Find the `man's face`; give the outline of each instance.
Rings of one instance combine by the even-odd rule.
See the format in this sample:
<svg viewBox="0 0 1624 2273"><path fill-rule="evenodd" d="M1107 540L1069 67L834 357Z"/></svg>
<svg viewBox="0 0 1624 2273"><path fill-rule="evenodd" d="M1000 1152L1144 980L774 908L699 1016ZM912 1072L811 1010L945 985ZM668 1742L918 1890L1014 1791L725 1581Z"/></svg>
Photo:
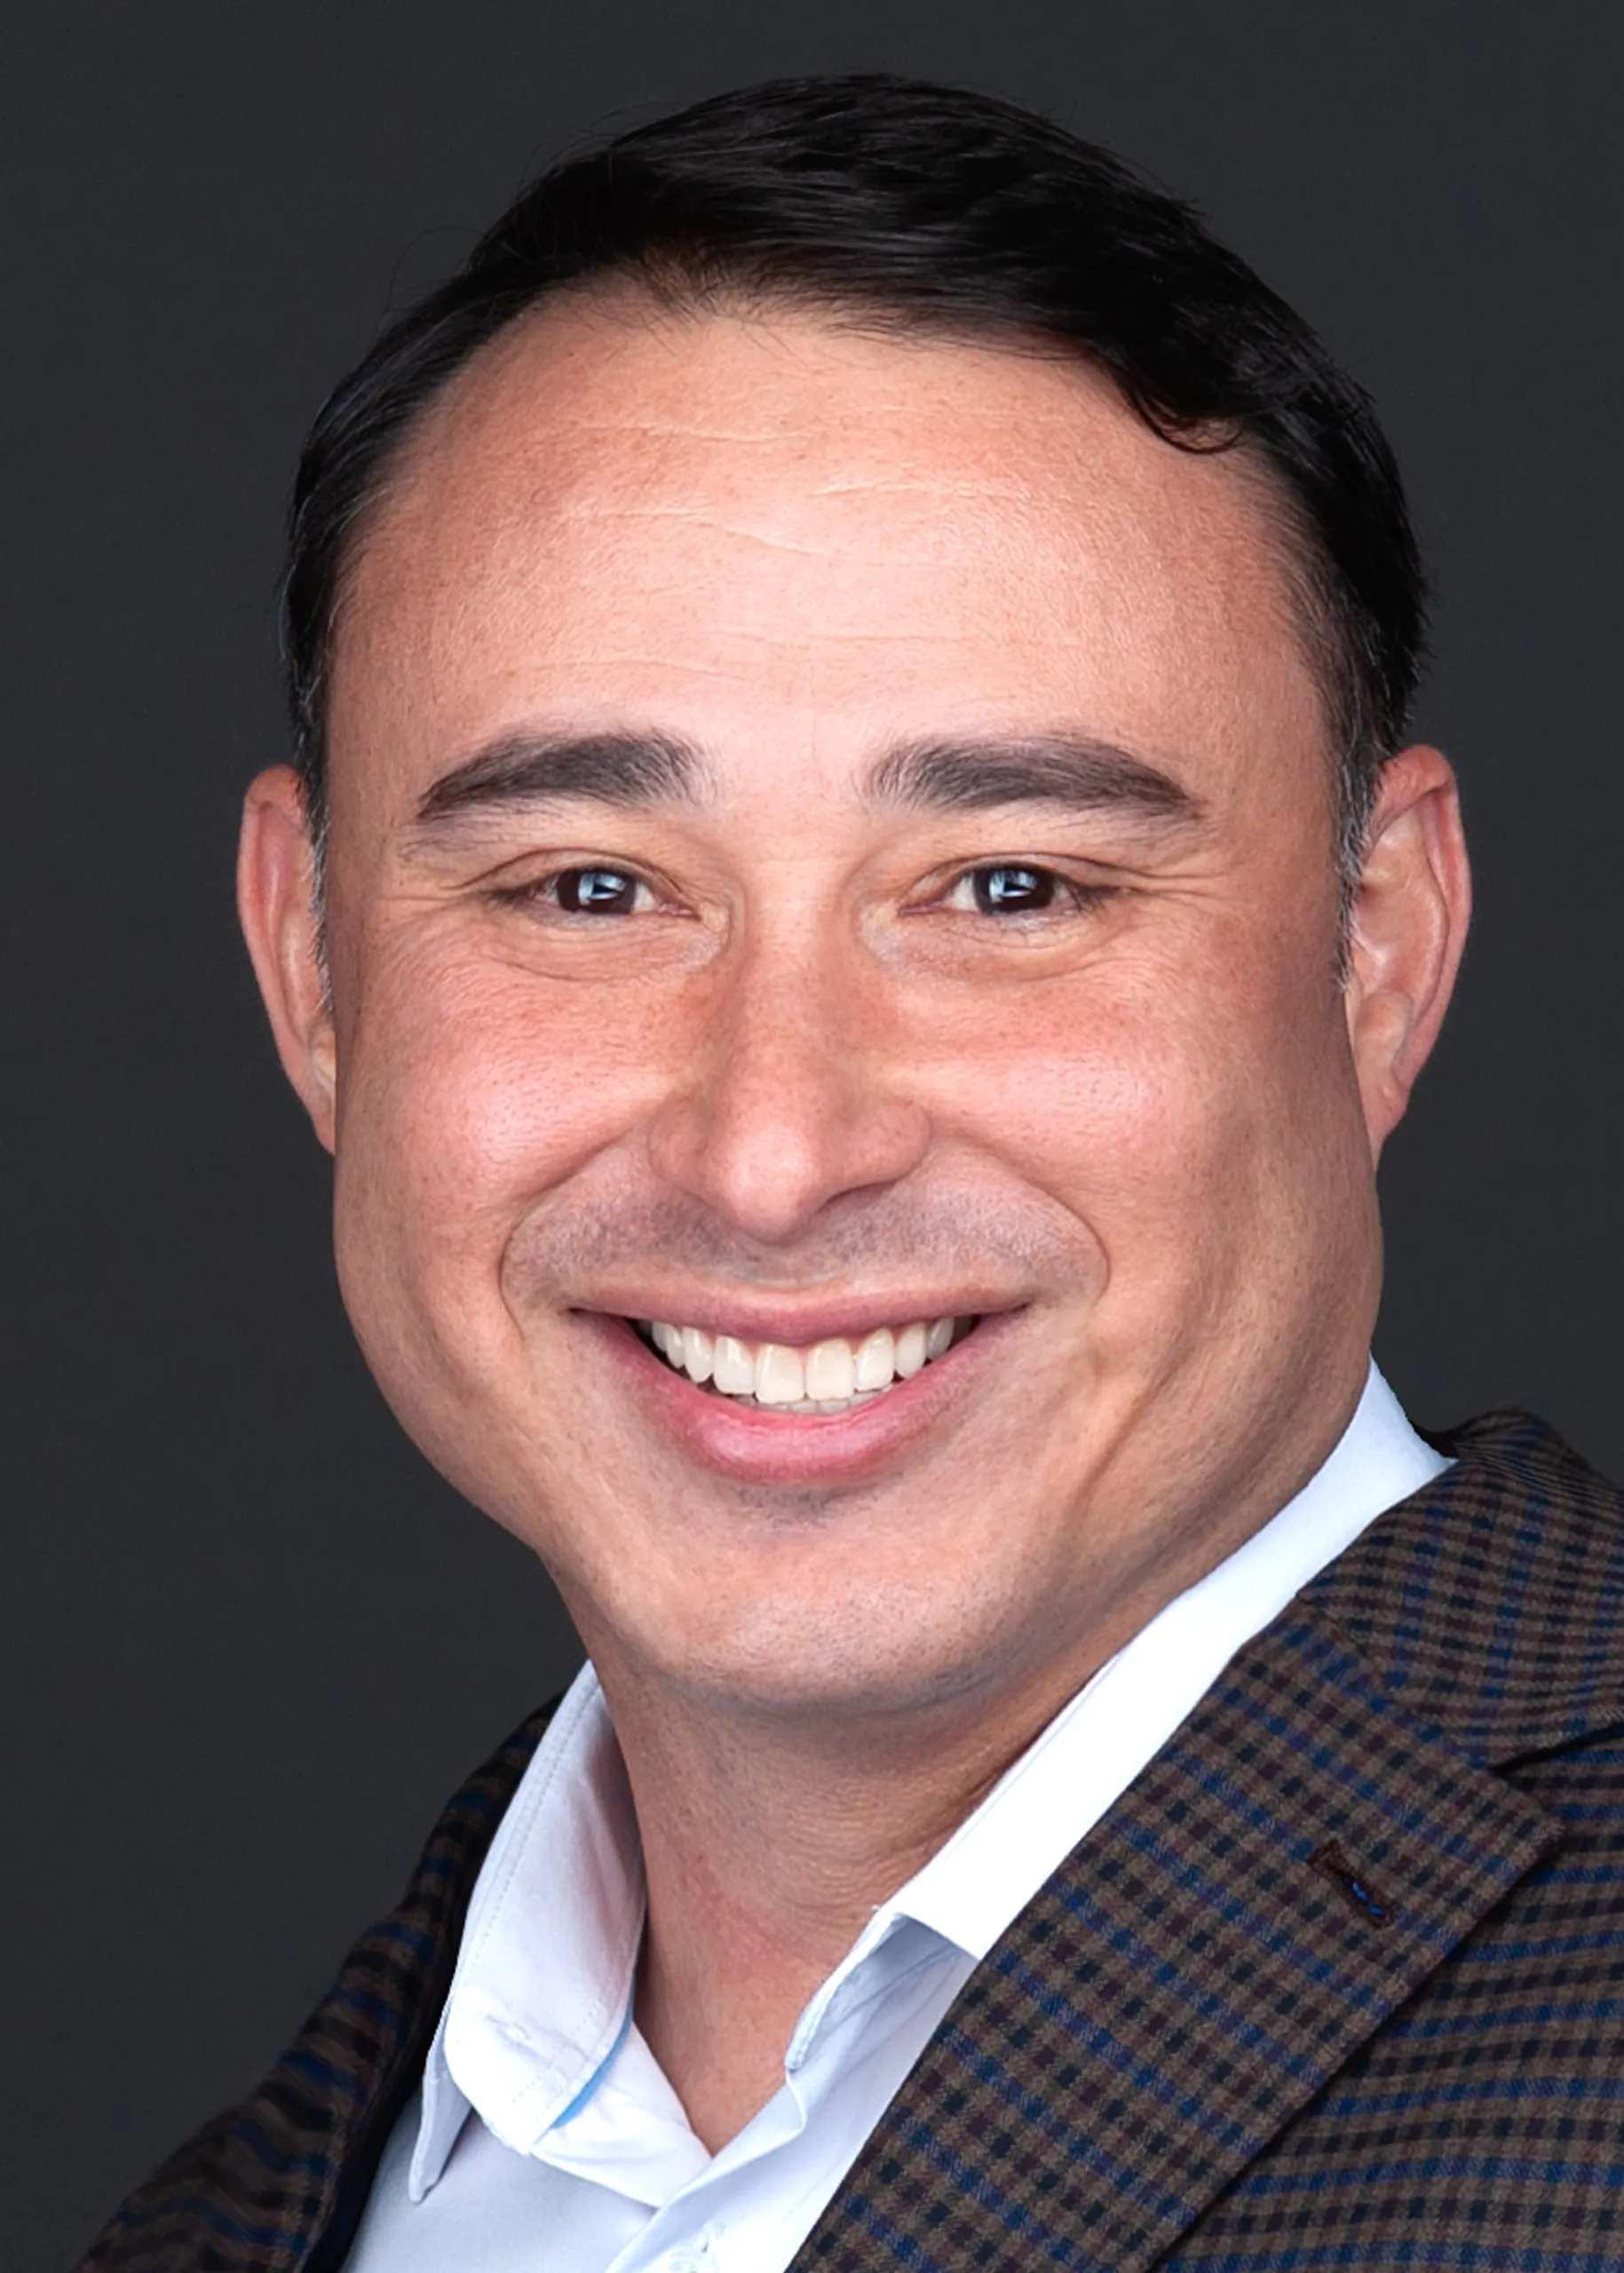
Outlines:
<svg viewBox="0 0 1624 2273"><path fill-rule="evenodd" d="M600 1664L753 1709L839 1711L1066 1685L1277 1507L1325 1453L1359 1391L1378 1282L1371 1155L1384 1127L1341 989L1327 733L1262 477L1233 457L1175 451L1075 364L957 344L872 337L808 316L661 317L626 297L556 308L497 342L439 406L366 533L336 653L328 893L334 1030L313 1021L300 1082L335 1152L343 1290L370 1363L407 1428L464 1493L542 1552Z"/></svg>

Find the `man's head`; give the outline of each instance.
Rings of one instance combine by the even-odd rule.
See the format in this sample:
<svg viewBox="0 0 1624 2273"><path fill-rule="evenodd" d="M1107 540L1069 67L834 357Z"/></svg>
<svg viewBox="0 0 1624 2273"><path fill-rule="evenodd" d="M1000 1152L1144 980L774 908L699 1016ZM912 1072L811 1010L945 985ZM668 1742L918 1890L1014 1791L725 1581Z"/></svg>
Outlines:
<svg viewBox="0 0 1624 2273"><path fill-rule="evenodd" d="M1466 876L1448 769L1429 751L1394 756L1420 644L1420 582L1396 475L1366 405L1302 325L1181 209L1061 133L980 99L874 81L731 96L564 169L522 198L443 293L400 323L322 414L300 479L288 619L301 772L262 777L245 823L242 907L286 1064L336 1158L339 1270L362 1345L406 1424L454 1481L543 1552L602 1667L750 1707L820 1714L1054 1689L1256 1525L1324 1453L1359 1390L1380 1278L1373 1165L1442 1017L1465 918ZM313 908L314 839L325 844L325 917Z"/></svg>

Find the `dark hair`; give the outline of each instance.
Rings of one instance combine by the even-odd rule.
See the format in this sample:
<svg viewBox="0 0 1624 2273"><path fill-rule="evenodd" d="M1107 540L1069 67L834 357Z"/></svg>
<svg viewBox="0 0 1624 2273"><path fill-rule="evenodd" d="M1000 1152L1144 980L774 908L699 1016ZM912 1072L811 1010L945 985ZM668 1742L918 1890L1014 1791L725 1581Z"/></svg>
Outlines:
<svg viewBox="0 0 1624 2273"><path fill-rule="evenodd" d="M1197 450L1242 446L1272 472L1335 748L1344 881L1356 875L1379 767L1398 745L1419 669L1424 633L1424 582L1397 466L1365 392L1336 366L1311 328L1210 234L1192 210L1058 126L980 93L867 74L778 81L721 95L554 166L535 179L485 234L458 273L395 321L321 408L303 454L294 494L283 601L284 658L305 809L320 851L325 824L325 711L335 620L356 535L407 438L455 374L504 327L562 288L627 276L680 306L791 300L850 313L867 325L904 327L1073 353L1105 371L1137 414L1171 445Z"/></svg>

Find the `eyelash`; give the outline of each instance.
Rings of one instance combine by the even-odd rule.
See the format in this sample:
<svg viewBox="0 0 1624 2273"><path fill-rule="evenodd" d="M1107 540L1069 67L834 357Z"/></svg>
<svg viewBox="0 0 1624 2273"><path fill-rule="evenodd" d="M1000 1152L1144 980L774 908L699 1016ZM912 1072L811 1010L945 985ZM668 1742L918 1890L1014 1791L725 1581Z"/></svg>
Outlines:
<svg viewBox="0 0 1624 2273"><path fill-rule="evenodd" d="M636 895L656 896L647 880L627 869L607 863L582 862L565 867L523 884L501 890L495 895L503 904L521 907L547 906L566 920L596 920L590 907L566 905L563 895L572 881L597 877L614 880ZM606 911L617 916L640 912L634 907ZM599 920L606 911L598 909Z"/></svg>
<svg viewBox="0 0 1624 2273"><path fill-rule="evenodd" d="M988 920L1014 923L1023 921L1052 920L1058 915L1087 913L1117 894L1118 886L1084 883L1040 862L1018 860L977 863L955 874L931 905L941 907L960 891L969 891L975 902L973 913ZM1026 879L1043 895L1037 906L1022 907L1013 899L1001 910L985 903L997 896L990 890L994 878Z"/></svg>
<svg viewBox="0 0 1624 2273"><path fill-rule="evenodd" d="M1083 883L1039 862L1009 860L978 863L954 873L930 900L916 904L914 913L948 908L955 895L968 891L975 905L959 911L1008 926L1087 913L1117 894L1118 886ZM503 904L523 907L548 906L566 921L622 919L640 912L636 904L638 894L655 898L654 888L643 877L613 864L583 862L562 867L519 886L503 889L495 896ZM606 893L596 907L581 902L581 885L596 877L632 895L631 907L609 906L614 893ZM1006 905L998 906L997 879L1016 880ZM1023 891L1031 891L1035 905L1019 905Z"/></svg>

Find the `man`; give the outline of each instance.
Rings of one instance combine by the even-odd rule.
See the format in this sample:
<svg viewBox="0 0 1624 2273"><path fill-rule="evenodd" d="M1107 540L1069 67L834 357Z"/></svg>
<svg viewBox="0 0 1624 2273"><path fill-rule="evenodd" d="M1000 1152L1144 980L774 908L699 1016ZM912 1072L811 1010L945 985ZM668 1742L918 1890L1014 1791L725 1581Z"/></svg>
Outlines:
<svg viewBox="0 0 1624 2273"><path fill-rule="evenodd" d="M547 175L337 391L315 427L297 494L286 615L299 760L250 791L240 870L244 924L285 1066L336 1161L337 1263L361 1344L406 1428L465 1493L542 1554L583 1635L591 1667L453 1801L413 1882L257 2093L180 2150L91 2249L91 2268L619 2269L1621 2263L1620 1508L1613 1492L1536 1422L1501 1414L1424 1444L1368 1363L1381 1261L1373 1172L1444 1017L1468 919L1468 875L1450 767L1402 736L1421 642L1421 581L1397 476L1368 406L1303 326L1184 210L1062 132L979 97L867 79L785 84L722 98Z"/></svg>

